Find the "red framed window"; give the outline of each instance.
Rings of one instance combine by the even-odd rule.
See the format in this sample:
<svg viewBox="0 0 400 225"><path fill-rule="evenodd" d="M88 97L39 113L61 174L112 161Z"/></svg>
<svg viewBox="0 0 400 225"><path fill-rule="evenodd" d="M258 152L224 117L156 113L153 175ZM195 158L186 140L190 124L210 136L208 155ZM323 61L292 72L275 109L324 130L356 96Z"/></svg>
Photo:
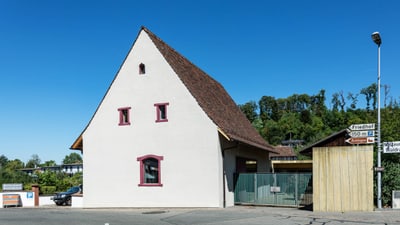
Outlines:
<svg viewBox="0 0 400 225"><path fill-rule="evenodd" d="M156 103L154 105L156 109L156 121L154 122L168 122L167 111L167 105L168 107L169 103Z"/></svg>
<svg viewBox="0 0 400 225"><path fill-rule="evenodd" d="M163 160L163 156L151 155L147 155L139 157L137 159L140 163L140 181L139 186L163 186L161 182L161 160Z"/></svg>
<svg viewBox="0 0 400 225"><path fill-rule="evenodd" d="M119 123L118 125L120 126L129 125L131 124L130 119L130 113L131 107L123 107L118 109L119 113Z"/></svg>

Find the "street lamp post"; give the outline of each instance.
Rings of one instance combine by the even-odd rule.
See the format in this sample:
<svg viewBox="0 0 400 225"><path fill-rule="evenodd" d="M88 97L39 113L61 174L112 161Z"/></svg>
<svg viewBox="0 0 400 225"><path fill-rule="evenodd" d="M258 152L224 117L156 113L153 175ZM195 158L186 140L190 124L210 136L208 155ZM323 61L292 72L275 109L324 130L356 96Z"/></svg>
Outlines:
<svg viewBox="0 0 400 225"><path fill-rule="evenodd" d="M380 104L380 46L382 42L379 32L375 32L370 36L372 36L372 40L378 45L378 75L377 84L378 100L377 104L378 104L377 108L378 112L377 119L377 167L380 168L381 166L381 125ZM380 210L382 207L381 197L382 193L381 188L381 172L379 169L377 172L377 205Z"/></svg>

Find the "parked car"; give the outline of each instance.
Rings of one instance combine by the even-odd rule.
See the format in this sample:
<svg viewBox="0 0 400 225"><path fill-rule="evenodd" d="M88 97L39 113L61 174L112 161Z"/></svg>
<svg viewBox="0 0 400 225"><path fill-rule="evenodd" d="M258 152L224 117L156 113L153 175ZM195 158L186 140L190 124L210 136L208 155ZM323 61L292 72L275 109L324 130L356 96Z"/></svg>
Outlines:
<svg viewBox="0 0 400 225"><path fill-rule="evenodd" d="M81 193L82 191L82 185L80 186L76 186L72 187L65 192L60 192L55 194L52 198L56 205L71 205L71 199L73 194Z"/></svg>

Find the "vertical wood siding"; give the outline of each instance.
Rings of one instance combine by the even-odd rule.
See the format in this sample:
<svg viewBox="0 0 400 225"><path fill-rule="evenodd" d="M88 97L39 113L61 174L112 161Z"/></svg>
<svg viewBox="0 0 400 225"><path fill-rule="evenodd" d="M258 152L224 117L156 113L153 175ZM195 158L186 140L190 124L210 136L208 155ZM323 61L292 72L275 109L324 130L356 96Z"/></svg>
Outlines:
<svg viewBox="0 0 400 225"><path fill-rule="evenodd" d="M313 189L314 193L313 198L313 211L332 212L365 211L373 211L373 145L364 145L362 146L321 147L313 148Z"/></svg>

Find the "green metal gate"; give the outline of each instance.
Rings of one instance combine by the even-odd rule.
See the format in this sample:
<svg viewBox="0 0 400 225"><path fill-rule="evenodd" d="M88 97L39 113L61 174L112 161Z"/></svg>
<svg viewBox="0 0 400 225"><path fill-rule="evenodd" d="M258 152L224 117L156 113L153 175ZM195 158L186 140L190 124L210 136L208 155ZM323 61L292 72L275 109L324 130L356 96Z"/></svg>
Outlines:
<svg viewBox="0 0 400 225"><path fill-rule="evenodd" d="M296 207L308 205L312 203L312 173L250 173L242 173L235 176L237 177L235 185L235 204L271 205L282 206L294 206Z"/></svg>

